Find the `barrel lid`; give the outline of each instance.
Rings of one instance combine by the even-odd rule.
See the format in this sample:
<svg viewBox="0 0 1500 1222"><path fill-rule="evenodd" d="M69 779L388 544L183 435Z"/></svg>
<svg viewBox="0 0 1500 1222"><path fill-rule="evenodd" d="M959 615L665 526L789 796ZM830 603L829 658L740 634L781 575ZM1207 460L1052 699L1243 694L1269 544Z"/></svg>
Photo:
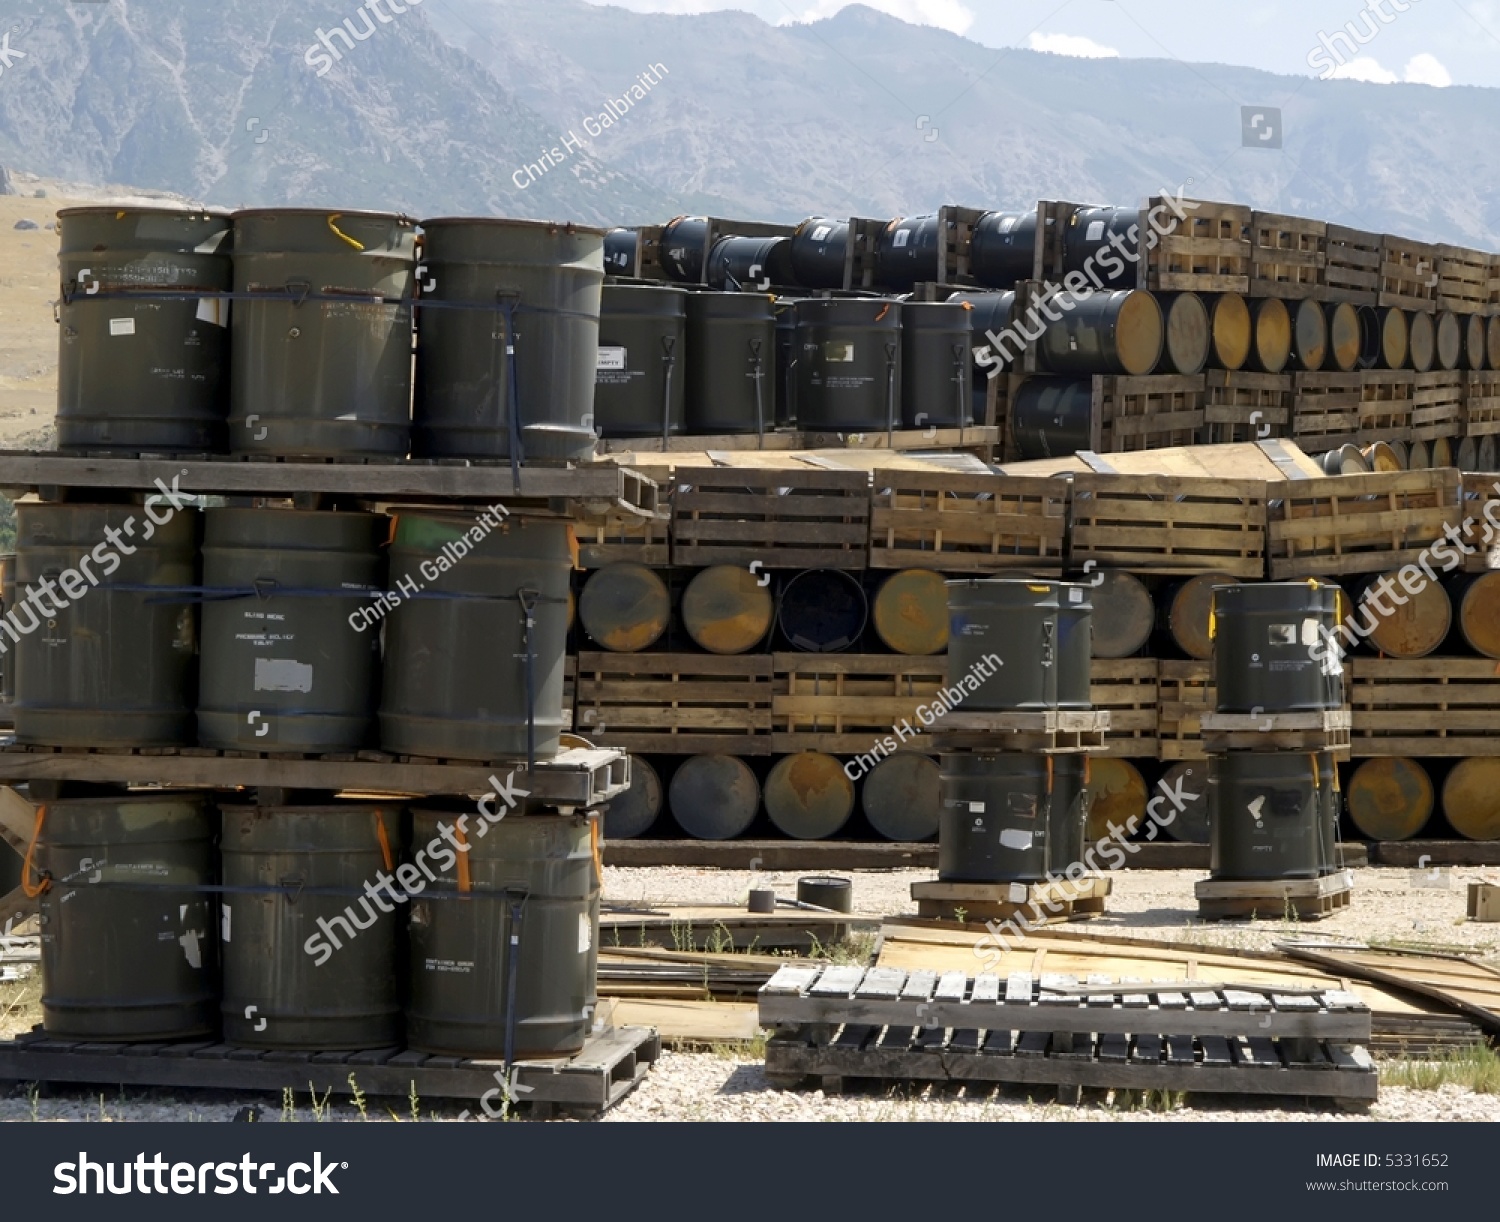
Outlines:
<svg viewBox="0 0 1500 1222"><path fill-rule="evenodd" d="M571 222L542 221L491 217L437 217L416 222L424 231L439 226L484 226L535 230L551 232L563 232L588 236L607 236L622 230L581 225Z"/></svg>
<svg viewBox="0 0 1500 1222"><path fill-rule="evenodd" d="M228 211L187 205L177 206L89 205L61 209L56 212L57 219L86 216L105 217L113 214L121 217L130 216L153 216L180 217L190 219L221 219L227 221L234 215Z"/></svg>
<svg viewBox="0 0 1500 1222"><path fill-rule="evenodd" d="M266 207L236 211L231 215L236 222L246 219L259 218L325 216L385 220L413 226L417 224L415 219L405 214L373 210L330 208Z"/></svg>

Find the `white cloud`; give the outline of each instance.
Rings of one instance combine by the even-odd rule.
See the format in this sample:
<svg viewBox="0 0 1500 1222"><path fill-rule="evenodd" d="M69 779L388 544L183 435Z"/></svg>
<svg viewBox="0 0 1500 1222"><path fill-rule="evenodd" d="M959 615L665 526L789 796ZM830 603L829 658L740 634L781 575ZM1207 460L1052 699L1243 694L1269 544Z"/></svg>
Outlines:
<svg viewBox="0 0 1500 1222"><path fill-rule="evenodd" d="M967 5L957 0L861 0L868 6L911 24L936 27L961 35L966 34L975 21L975 14ZM810 4L803 4L795 17L783 19L783 25L788 21L810 22L831 17L849 5L850 0L815 0Z"/></svg>
<svg viewBox="0 0 1500 1222"><path fill-rule="evenodd" d="M1332 74L1334 78L1381 84L1393 84L1401 81L1442 88L1452 84L1451 75L1442 63L1431 53L1420 53L1406 64L1402 76L1384 67L1372 57L1359 57L1337 68Z"/></svg>
<svg viewBox="0 0 1500 1222"><path fill-rule="evenodd" d="M1452 85L1452 75L1435 56L1429 53L1420 53L1409 61L1404 70L1405 82L1429 85L1440 89Z"/></svg>
<svg viewBox="0 0 1500 1222"><path fill-rule="evenodd" d="M1358 57L1338 67L1332 74L1333 78L1383 84L1397 83L1400 78L1394 73L1380 65L1378 61L1370 57Z"/></svg>
<svg viewBox="0 0 1500 1222"><path fill-rule="evenodd" d="M1032 32L1029 37L1030 48L1036 51L1083 58L1119 58L1118 50L1098 43L1086 37L1064 34L1047 34Z"/></svg>

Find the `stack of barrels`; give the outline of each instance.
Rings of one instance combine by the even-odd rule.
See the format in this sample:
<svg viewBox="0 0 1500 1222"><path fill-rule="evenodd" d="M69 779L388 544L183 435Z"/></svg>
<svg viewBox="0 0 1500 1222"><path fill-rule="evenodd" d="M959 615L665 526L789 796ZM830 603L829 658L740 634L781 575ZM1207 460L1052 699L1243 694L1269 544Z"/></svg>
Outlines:
<svg viewBox="0 0 1500 1222"><path fill-rule="evenodd" d="M1070 866L1084 861L1089 781L1087 755L1042 754L981 748L947 752L942 756L939 879L943 882L988 884L1040 882L1066 873ZM1089 678L1091 651L1089 588L1061 582L1020 579L967 579L949 583L951 635L948 663L948 691L961 693L964 713L1029 713L1091 709Z"/></svg>
<svg viewBox="0 0 1500 1222"><path fill-rule="evenodd" d="M58 448L75 453L228 453L251 457L577 461L594 455L593 400L603 268L603 230L520 221L452 218L421 222L390 213L293 209L218 212L157 209L77 208L59 213L62 281Z"/></svg>
<svg viewBox="0 0 1500 1222"><path fill-rule="evenodd" d="M1291 752L1268 747L1211 756L1208 781L1212 878L1224 881L1266 881L1321 878L1340 869L1337 848L1339 797L1336 763L1330 751ZM1336 629L1340 599L1338 586L1314 581L1254 583L1214 588L1214 670L1218 712L1266 717L1265 729L1274 729L1276 714L1336 711L1346 703L1343 670L1335 658L1321 660L1319 646Z"/></svg>

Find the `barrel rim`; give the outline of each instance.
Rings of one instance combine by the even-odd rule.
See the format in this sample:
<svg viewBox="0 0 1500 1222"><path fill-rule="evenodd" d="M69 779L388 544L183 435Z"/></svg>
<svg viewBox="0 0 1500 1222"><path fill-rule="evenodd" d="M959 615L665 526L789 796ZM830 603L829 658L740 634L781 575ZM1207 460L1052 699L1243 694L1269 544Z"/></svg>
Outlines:
<svg viewBox="0 0 1500 1222"><path fill-rule="evenodd" d="M300 207L260 207L235 211L230 215L236 224L241 220L277 216L300 217L327 217L332 216L393 221L415 228L418 223L415 218L403 213L364 209Z"/></svg>
<svg viewBox="0 0 1500 1222"><path fill-rule="evenodd" d="M436 226L479 226L483 227L549 231L575 235L604 237L616 232L639 232L625 227L605 228L578 224L573 222L544 221L495 217L440 216L413 222L425 232Z"/></svg>
<svg viewBox="0 0 1500 1222"><path fill-rule="evenodd" d="M113 214L164 216L231 221L235 214L228 210L186 205L179 207L159 206L81 205L57 210L54 216L58 219L81 216L105 216Z"/></svg>

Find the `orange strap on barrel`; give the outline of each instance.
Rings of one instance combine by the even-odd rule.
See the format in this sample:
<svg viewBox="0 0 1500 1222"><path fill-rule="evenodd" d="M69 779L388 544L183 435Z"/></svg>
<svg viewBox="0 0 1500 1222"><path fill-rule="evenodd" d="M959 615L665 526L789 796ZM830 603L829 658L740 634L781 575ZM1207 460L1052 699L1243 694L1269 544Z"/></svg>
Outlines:
<svg viewBox="0 0 1500 1222"><path fill-rule="evenodd" d="M388 872L394 870L394 860L383 818L383 811L375 810L376 835L382 854L385 868Z"/></svg>
<svg viewBox="0 0 1500 1222"><path fill-rule="evenodd" d="M51 887L51 878L41 877L39 884L33 887L30 881L33 871L34 854L45 820L47 808L44 804L38 807L32 837L24 858L21 884L24 895L30 899L36 899Z"/></svg>
<svg viewBox="0 0 1500 1222"><path fill-rule="evenodd" d="M468 842L464 831L461 827L455 826L456 838L461 847L457 855L457 872L458 890L462 893L469 893L472 889L472 883L468 857Z"/></svg>
<svg viewBox="0 0 1500 1222"><path fill-rule="evenodd" d="M596 817L591 821L590 836L591 849L598 882L602 889L603 881L601 819Z"/></svg>
<svg viewBox="0 0 1500 1222"><path fill-rule="evenodd" d="M1046 761L1047 791L1049 796L1053 791L1054 769L1054 757L1050 755L1044 757Z"/></svg>
<svg viewBox="0 0 1500 1222"><path fill-rule="evenodd" d="M390 516L390 531L389 536L386 542L386 547L391 545L396 541L400 514L393 513L388 516Z"/></svg>
<svg viewBox="0 0 1500 1222"><path fill-rule="evenodd" d="M579 542L574 524L570 522L566 527L568 546L573 571L582 571L583 567L581 564Z"/></svg>
<svg viewBox="0 0 1500 1222"><path fill-rule="evenodd" d="M1320 789L1320 781L1318 763L1318 757L1316 753L1310 753L1309 756L1313 783L1315 790Z"/></svg>

